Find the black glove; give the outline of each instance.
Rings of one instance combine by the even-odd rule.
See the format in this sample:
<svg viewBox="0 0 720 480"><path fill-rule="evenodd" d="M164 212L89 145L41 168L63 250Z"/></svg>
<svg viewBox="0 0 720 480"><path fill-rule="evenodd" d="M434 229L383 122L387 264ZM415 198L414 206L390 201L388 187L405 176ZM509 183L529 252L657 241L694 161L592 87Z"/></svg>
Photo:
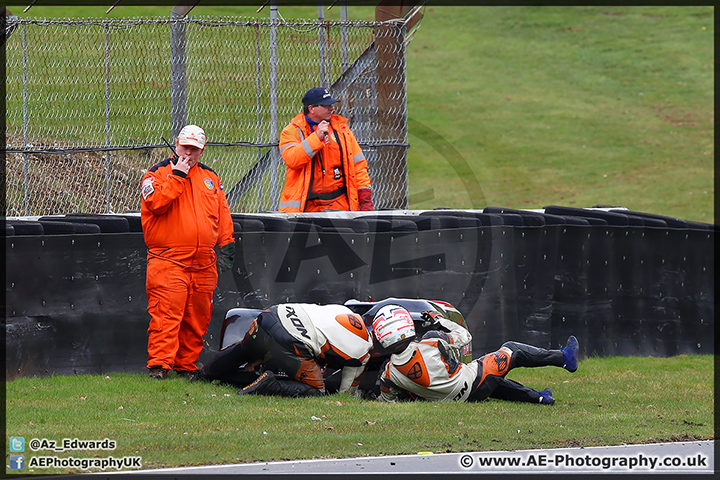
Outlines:
<svg viewBox="0 0 720 480"><path fill-rule="evenodd" d="M443 315L437 312L423 311L421 314L421 318L423 321L422 326L423 328L438 329L443 329L439 322L439 318L444 318ZM435 328L429 328L433 326Z"/></svg>
<svg viewBox="0 0 720 480"><path fill-rule="evenodd" d="M234 241L223 246L217 247L217 268L218 274L222 274L223 272L232 268L233 267L235 252L235 243Z"/></svg>

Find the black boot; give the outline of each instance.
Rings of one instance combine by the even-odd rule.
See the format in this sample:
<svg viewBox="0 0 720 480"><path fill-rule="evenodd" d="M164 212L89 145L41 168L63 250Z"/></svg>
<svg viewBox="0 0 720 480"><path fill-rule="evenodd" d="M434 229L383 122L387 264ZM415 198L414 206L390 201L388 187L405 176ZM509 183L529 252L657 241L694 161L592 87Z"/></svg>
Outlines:
<svg viewBox="0 0 720 480"><path fill-rule="evenodd" d="M271 371L265 371L254 381L237 392L238 395L261 394L266 393L270 388L271 384L274 386L277 382L274 373Z"/></svg>
<svg viewBox="0 0 720 480"><path fill-rule="evenodd" d="M261 330L254 335L247 333L241 341L227 347L220 351L195 374L195 381L205 381L210 382L214 380L219 380L225 383L236 384L234 383L246 384L245 371L239 368L244 364L258 359L262 359L268 349L265 345L265 333Z"/></svg>
<svg viewBox="0 0 720 480"><path fill-rule="evenodd" d="M271 395L290 397L318 396L322 393L317 389L303 383L292 380L278 380L275 376L273 372L268 370L263 373L251 384L238 391L238 395L258 394Z"/></svg>

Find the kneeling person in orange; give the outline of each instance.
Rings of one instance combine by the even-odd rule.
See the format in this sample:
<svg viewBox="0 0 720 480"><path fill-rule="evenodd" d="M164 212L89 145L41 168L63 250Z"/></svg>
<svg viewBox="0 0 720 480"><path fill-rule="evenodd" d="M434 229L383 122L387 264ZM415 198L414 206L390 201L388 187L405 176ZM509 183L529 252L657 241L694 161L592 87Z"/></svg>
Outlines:
<svg viewBox="0 0 720 480"><path fill-rule="evenodd" d="M218 274L231 267L234 256L233 224L227 201L218 176L214 171L198 161L204 152L206 139L204 131L195 125L188 125L179 132L173 157L151 167L142 180L141 218L145 242L148 248L146 289L148 298L148 311L151 316L148 332L148 367L152 378L164 379L172 368L185 377L191 377L196 369L196 363L203 347L203 338L211 318L213 292L217 284Z"/></svg>

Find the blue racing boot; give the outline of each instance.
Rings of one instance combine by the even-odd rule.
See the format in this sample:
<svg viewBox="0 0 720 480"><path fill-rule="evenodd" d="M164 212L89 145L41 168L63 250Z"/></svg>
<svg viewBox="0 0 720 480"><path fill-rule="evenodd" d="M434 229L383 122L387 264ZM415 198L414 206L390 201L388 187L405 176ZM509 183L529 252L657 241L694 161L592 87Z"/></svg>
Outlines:
<svg viewBox="0 0 720 480"><path fill-rule="evenodd" d="M570 372L574 372L577 370L578 366L577 354L578 350L578 341L575 337L571 335L568 339L565 347L560 350L563 352L563 367Z"/></svg>
<svg viewBox="0 0 720 480"><path fill-rule="evenodd" d="M538 402L541 404L548 405L552 405L556 402L552 396L552 390L548 388L539 392L539 397Z"/></svg>

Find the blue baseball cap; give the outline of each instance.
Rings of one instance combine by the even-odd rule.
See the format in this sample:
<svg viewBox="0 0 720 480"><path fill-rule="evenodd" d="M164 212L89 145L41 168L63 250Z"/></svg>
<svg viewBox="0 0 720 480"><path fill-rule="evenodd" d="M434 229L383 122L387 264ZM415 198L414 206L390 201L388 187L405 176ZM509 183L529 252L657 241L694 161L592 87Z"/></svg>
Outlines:
<svg viewBox="0 0 720 480"><path fill-rule="evenodd" d="M340 101L333 98L332 97L327 89L321 87L317 87L311 89L306 92L302 99L302 103L307 106L308 105L330 105Z"/></svg>

